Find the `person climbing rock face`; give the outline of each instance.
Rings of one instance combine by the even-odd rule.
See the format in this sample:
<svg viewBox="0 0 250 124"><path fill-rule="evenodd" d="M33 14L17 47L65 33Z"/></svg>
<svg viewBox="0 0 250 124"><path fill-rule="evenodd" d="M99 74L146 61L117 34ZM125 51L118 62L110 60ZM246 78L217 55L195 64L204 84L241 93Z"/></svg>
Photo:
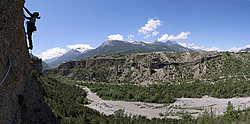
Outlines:
<svg viewBox="0 0 250 124"><path fill-rule="evenodd" d="M28 49L32 50L33 48L32 37L32 33L37 30L36 25L35 27L36 19L40 19L42 17L39 17L39 13L38 12L34 12L33 14L30 12L29 11L26 7L24 7L25 11L31 16L29 17L28 18L25 14L24 17L29 20L28 22L27 20L27 30L26 34L28 34L29 45Z"/></svg>

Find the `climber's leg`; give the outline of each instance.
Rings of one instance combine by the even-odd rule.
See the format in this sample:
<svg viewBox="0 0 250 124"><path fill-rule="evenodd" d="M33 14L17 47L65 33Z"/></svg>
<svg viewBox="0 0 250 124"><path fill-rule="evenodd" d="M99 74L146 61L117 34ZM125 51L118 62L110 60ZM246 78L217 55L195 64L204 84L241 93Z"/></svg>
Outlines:
<svg viewBox="0 0 250 124"><path fill-rule="evenodd" d="M26 34L28 34L31 30L31 25L30 21L27 21L26 24L27 25Z"/></svg>
<svg viewBox="0 0 250 124"><path fill-rule="evenodd" d="M31 50L33 49L32 36L32 32L28 32L28 35L29 45L28 49L32 49Z"/></svg>
<svg viewBox="0 0 250 124"><path fill-rule="evenodd" d="M27 23L27 32L29 43L29 47L27 48L32 50L33 49L32 38L32 26L29 20Z"/></svg>

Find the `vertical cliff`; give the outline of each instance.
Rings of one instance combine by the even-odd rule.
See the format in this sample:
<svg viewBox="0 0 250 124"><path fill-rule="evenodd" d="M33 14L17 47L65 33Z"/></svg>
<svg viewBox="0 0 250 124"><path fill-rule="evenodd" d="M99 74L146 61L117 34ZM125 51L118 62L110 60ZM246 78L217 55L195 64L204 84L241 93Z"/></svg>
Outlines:
<svg viewBox="0 0 250 124"><path fill-rule="evenodd" d="M49 107L45 102L43 98L43 89L37 77L33 76L33 77L30 76L30 72L32 68L30 64L30 60L28 51L27 46L24 27L24 22L23 9L25 1L23 0L1 0L0 3L0 80L1 82L4 78L10 66L11 67L6 79L0 87L0 124L19 123L58 123L57 119Z"/></svg>

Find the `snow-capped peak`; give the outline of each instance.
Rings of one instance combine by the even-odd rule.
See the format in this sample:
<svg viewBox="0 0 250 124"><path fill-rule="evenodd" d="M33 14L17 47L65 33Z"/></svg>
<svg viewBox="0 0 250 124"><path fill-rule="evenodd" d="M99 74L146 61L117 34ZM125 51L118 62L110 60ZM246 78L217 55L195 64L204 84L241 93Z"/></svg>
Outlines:
<svg viewBox="0 0 250 124"><path fill-rule="evenodd" d="M67 47L69 47L71 49L76 50L82 53L83 53L88 50L95 49L89 45L85 44L76 44L74 45L67 45Z"/></svg>

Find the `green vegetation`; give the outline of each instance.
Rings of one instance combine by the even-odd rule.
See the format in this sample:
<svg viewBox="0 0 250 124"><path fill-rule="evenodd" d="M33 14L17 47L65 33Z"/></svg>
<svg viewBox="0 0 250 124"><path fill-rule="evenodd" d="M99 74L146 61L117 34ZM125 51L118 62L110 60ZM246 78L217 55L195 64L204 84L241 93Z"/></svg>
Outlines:
<svg viewBox="0 0 250 124"><path fill-rule="evenodd" d="M97 95L103 99L121 100L132 101L137 101L155 103L172 103L176 101L176 98L182 98L180 97L191 98L200 98L205 95L214 96L212 97L221 98L226 98L239 97L250 96L250 81L247 81L239 83L237 82L231 83L221 83L211 84L199 82L189 83L172 84L158 85L150 85L146 87L145 86L127 85L120 85L98 84L83 84L90 88L92 92L97 92Z"/></svg>
<svg viewBox="0 0 250 124"><path fill-rule="evenodd" d="M196 123L199 124L233 124L249 124L250 122L250 109L244 110L242 111L236 110L235 111L233 106L229 101L228 103L228 108L227 106L226 111L223 116L220 116L216 117L212 110L210 113L206 111L199 117L196 119Z"/></svg>
<svg viewBox="0 0 250 124"><path fill-rule="evenodd" d="M196 119L192 119L188 113L181 114L183 119L179 120L169 119L157 119L155 118L151 120L143 116L129 116L124 114L124 110L120 110L116 111L114 115L107 116L85 106L81 102L82 98L86 100L86 94L83 90L78 87L65 84L52 78L42 77L41 80L43 86L45 90L45 99L46 101L52 109L52 110L60 120L61 123L64 124L80 123L85 124L93 123L100 124L110 123L115 124L125 124L129 123L134 124L149 124L153 123L162 124L207 124L211 123L216 124L224 123L226 124L233 123L250 123L250 110L239 111L235 111L233 106L229 101L227 109L224 116L216 117L211 110L211 113L206 112L201 116ZM161 113L161 116L168 116L168 113L165 114ZM81 98L80 103L78 100L80 96Z"/></svg>
<svg viewBox="0 0 250 124"><path fill-rule="evenodd" d="M82 95L77 97L76 100L77 103L82 104L88 104L89 102L87 98L86 99L87 93L88 92L82 91Z"/></svg>
<svg viewBox="0 0 250 124"><path fill-rule="evenodd" d="M48 104L52 109L52 110L60 120L61 124L88 124L92 123L97 124L125 124L129 123L134 124L147 124L156 123L161 124L159 123L166 124L179 124L187 122L186 120L163 119L157 119L155 118L151 120L143 116L129 116L125 114L123 110L116 111L114 115L107 116L97 111L84 106L83 104L85 104L84 100L86 100L86 92L85 92L81 89L75 86L71 86L63 83L54 79L45 77L42 77L41 80L43 87L45 90L45 99ZM192 121L191 121L187 123L192 123Z"/></svg>
<svg viewBox="0 0 250 124"><path fill-rule="evenodd" d="M205 55L198 53L190 53L191 57L187 61L200 59L205 56L221 55L212 59L201 61L196 64L189 63L183 64L163 65L169 62L184 62L183 58L190 57L184 53L167 53L162 54L158 53L136 54L118 54L97 56L92 59L83 61L93 62L92 66L78 68L78 67L68 69L67 67L56 70L49 76L57 79L57 80L50 78L44 77L42 82L45 90L45 97L46 101L51 107L54 113L60 118L62 123L196 123L200 124L213 123L250 123L250 110L239 111L235 111L233 105L229 103L224 116L216 117L212 112L204 112L204 114L196 119L192 119L190 113L179 113L183 120L161 119L154 119L150 120L145 117L139 116L129 116L124 114L124 110L115 111L115 115L107 116L83 105L89 103L85 96L88 95L74 84L83 84L79 82L94 82L96 83L83 83L90 89L103 99L112 100L139 101L144 102L168 104L175 102L177 98L185 97L188 98L198 98L207 95L218 98L226 98L250 96L250 83L249 79L250 67L250 53L204 53ZM125 59L120 61L111 61L104 63L100 63L96 64L94 61L99 59ZM137 85L144 81L148 81L152 83L159 83L153 85L143 86ZM170 116L171 112L161 113L160 116ZM199 110L203 110L203 108L193 108ZM157 66L152 66L152 63L156 63ZM125 51L120 53L127 53ZM170 60L163 60L167 58ZM77 83L74 81L80 81Z"/></svg>

